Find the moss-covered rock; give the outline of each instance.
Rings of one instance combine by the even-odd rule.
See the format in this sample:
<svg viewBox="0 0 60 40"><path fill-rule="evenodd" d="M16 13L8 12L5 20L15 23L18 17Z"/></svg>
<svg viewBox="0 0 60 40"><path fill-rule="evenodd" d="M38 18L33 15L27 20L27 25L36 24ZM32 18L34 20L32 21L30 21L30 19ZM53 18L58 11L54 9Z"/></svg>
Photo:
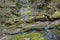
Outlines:
<svg viewBox="0 0 60 40"><path fill-rule="evenodd" d="M45 24L45 22L41 22L41 25L40 23L36 24L36 31L37 30L41 31L44 30L47 25L47 21ZM35 25L35 24L31 23L33 24L28 24L25 26L23 28L24 31L29 31L34 29Z"/></svg>
<svg viewBox="0 0 60 40"><path fill-rule="evenodd" d="M60 12L58 11L54 12L54 14L52 16L52 18L60 18Z"/></svg>
<svg viewBox="0 0 60 40"><path fill-rule="evenodd" d="M10 39L8 40L24 40L24 38L30 38L30 40L48 40L44 37L42 37L41 33L36 32L34 33L30 33L23 35L25 34L21 35L20 35Z"/></svg>

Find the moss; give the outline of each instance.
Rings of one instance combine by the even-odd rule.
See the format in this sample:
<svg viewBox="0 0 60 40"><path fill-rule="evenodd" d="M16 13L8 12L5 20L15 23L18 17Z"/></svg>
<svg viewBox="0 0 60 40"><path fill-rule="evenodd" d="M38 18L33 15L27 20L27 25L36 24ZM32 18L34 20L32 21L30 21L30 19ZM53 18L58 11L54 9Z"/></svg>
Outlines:
<svg viewBox="0 0 60 40"><path fill-rule="evenodd" d="M37 29L40 30L44 30L46 26L46 24L42 24L44 25L38 25Z"/></svg>
<svg viewBox="0 0 60 40"><path fill-rule="evenodd" d="M60 29L60 24L55 24L55 26L59 31Z"/></svg>
<svg viewBox="0 0 60 40"><path fill-rule="evenodd" d="M10 28L16 28L19 27L20 24L24 23L22 21L20 22L20 21L11 25L7 25L7 28L10 29ZM22 22L22 23L21 22Z"/></svg>
<svg viewBox="0 0 60 40"><path fill-rule="evenodd" d="M47 19L47 17L43 15L42 16L38 16L37 15L36 20L41 21L46 21Z"/></svg>
<svg viewBox="0 0 60 40"><path fill-rule="evenodd" d="M54 18L60 18L60 12L58 11L54 12L55 13L51 16Z"/></svg>
<svg viewBox="0 0 60 40"><path fill-rule="evenodd" d="M27 14L30 16L32 13L31 9L28 5L27 10Z"/></svg>
<svg viewBox="0 0 60 40"><path fill-rule="evenodd" d="M28 25L30 26L24 26L26 27L22 29L25 31L28 31L32 29L34 26L35 25Z"/></svg>
<svg viewBox="0 0 60 40"><path fill-rule="evenodd" d="M29 16L29 22L33 22L34 16Z"/></svg>
<svg viewBox="0 0 60 40"><path fill-rule="evenodd" d="M7 26L9 24L14 24L14 21L10 19L6 21Z"/></svg>
<svg viewBox="0 0 60 40"><path fill-rule="evenodd" d="M26 26L23 28L24 31L28 31L33 29L35 27L33 26L35 25L31 24ZM36 29L41 31L42 29L43 31L46 26L46 24L40 24L38 25L37 25Z"/></svg>
<svg viewBox="0 0 60 40"><path fill-rule="evenodd" d="M31 15L32 14L30 9L29 11L28 9L28 15Z"/></svg>
<svg viewBox="0 0 60 40"><path fill-rule="evenodd" d="M60 31L58 30L56 31L57 35L60 35Z"/></svg>
<svg viewBox="0 0 60 40"><path fill-rule="evenodd" d="M57 39L60 40L60 30L56 30L55 34L56 34Z"/></svg>
<svg viewBox="0 0 60 40"><path fill-rule="evenodd" d="M41 33L36 32L34 33L30 33L23 35L25 34L21 35L20 35L10 39L8 40L23 40L25 38L29 37L30 39L31 40L48 40L44 37L42 37Z"/></svg>
<svg viewBox="0 0 60 40"><path fill-rule="evenodd" d="M46 21L47 19L47 17L43 15L44 16L36 16L36 21ZM34 20L34 16L33 16L29 18L30 19L28 20L33 22Z"/></svg>

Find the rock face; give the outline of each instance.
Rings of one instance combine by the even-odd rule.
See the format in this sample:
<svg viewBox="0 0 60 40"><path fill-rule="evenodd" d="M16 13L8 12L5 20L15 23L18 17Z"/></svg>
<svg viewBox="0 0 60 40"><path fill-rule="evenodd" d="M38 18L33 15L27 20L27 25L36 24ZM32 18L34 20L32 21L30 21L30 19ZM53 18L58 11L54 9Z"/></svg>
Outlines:
<svg viewBox="0 0 60 40"><path fill-rule="evenodd" d="M0 35L2 35L2 33L5 33L6 31L4 29L7 29L7 33L12 33L13 34L13 33L20 33L21 29L23 29L24 31L30 31L30 30L33 30L35 27L37 30L41 31L46 29L44 29L47 26L47 24L49 24L49 22L54 23L54 25L51 25L51 26L56 26L57 29L60 30L60 0L0 0L0 29L1 31L0 31ZM4 30L4 31L3 30ZM3 31L3 32L2 32Z"/></svg>

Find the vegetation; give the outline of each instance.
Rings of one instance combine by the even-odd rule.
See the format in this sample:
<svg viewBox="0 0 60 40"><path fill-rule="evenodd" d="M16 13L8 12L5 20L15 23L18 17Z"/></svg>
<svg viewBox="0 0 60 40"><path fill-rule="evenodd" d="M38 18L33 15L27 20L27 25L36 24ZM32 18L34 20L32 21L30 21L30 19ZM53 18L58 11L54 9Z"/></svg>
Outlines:
<svg viewBox="0 0 60 40"><path fill-rule="evenodd" d="M9 34L10 32L13 33L18 29L23 29L24 31L29 31L29 30L32 30L34 28L34 26L36 26L36 29L40 31L45 31L45 28L50 21L51 23L55 23L54 25L56 27L57 30L56 30L56 33L57 35L60 35L60 21L59 20L60 20L60 0L0 0L0 36L3 36L2 34L4 33L2 31L5 29L7 29L9 31ZM30 40L45 40L46 38L45 37L42 37L43 34L39 33L39 32L36 32L36 33L33 32L33 33L29 33L25 35L24 34L20 35L13 38L13 37L10 39L9 40L24 40L24 38L29 37L29 38L32 38ZM37 25L34 25L36 23ZM13 32L11 32L12 30ZM56 23L57 20L57 23ZM60 38L60 36L59 37ZM20 31L20 30L19 30ZM1 32L2 32L2 33Z"/></svg>
<svg viewBox="0 0 60 40"><path fill-rule="evenodd" d="M42 36L41 33L35 32L37 33L30 33L23 35L25 34L12 38L8 40L24 40L24 38L30 38L30 40L48 40Z"/></svg>
<svg viewBox="0 0 60 40"><path fill-rule="evenodd" d="M57 11L51 16L54 18L60 18L60 12L58 11Z"/></svg>

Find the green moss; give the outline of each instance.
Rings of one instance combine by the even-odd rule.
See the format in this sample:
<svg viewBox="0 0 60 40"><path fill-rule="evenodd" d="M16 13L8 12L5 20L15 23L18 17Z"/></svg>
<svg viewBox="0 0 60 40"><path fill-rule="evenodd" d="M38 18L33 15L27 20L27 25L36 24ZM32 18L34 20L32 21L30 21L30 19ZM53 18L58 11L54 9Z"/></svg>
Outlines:
<svg viewBox="0 0 60 40"><path fill-rule="evenodd" d="M28 10L28 15L31 15L31 10Z"/></svg>
<svg viewBox="0 0 60 40"><path fill-rule="evenodd" d="M29 33L24 35L20 35L10 39L8 40L23 40L23 39L28 37L29 38L31 39L29 40L48 40L44 37L42 37L41 33L36 32L34 33Z"/></svg>
<svg viewBox="0 0 60 40"><path fill-rule="evenodd" d="M28 5L27 10L27 14L30 16L32 13L31 9Z"/></svg>
<svg viewBox="0 0 60 40"><path fill-rule="evenodd" d="M40 30L44 30L47 25L45 24L41 24L43 25L38 25L37 29Z"/></svg>
<svg viewBox="0 0 60 40"><path fill-rule="evenodd" d="M34 22L32 21L34 18L34 16L29 16L29 22Z"/></svg>
<svg viewBox="0 0 60 40"><path fill-rule="evenodd" d="M58 30L56 30L57 35L59 36L60 35L60 31Z"/></svg>
<svg viewBox="0 0 60 40"><path fill-rule="evenodd" d="M60 12L58 11L57 11L51 16L54 18L60 18Z"/></svg>
<svg viewBox="0 0 60 40"><path fill-rule="evenodd" d="M14 24L14 21L11 19L10 19L6 21L7 22L5 23Z"/></svg>
<svg viewBox="0 0 60 40"><path fill-rule="evenodd" d="M47 19L47 17L43 15L44 16L36 16L36 20L39 21L46 21ZM29 18L29 21L33 21L34 20L34 16L33 16Z"/></svg>
<svg viewBox="0 0 60 40"><path fill-rule="evenodd" d="M25 31L28 31L32 29L33 29L34 25L35 24L31 24L26 26L22 29ZM44 30L44 29L46 26L46 24L41 24L37 25L36 29L37 27L37 30Z"/></svg>
<svg viewBox="0 0 60 40"><path fill-rule="evenodd" d="M46 21L47 19L47 17L43 15L41 16L37 16L36 19L40 21Z"/></svg>
<svg viewBox="0 0 60 40"><path fill-rule="evenodd" d="M56 22L55 26L59 31L60 29L60 24L57 24Z"/></svg>
<svg viewBox="0 0 60 40"><path fill-rule="evenodd" d="M31 30L34 26L35 25L28 25L30 26L25 26L24 31L27 31Z"/></svg>

